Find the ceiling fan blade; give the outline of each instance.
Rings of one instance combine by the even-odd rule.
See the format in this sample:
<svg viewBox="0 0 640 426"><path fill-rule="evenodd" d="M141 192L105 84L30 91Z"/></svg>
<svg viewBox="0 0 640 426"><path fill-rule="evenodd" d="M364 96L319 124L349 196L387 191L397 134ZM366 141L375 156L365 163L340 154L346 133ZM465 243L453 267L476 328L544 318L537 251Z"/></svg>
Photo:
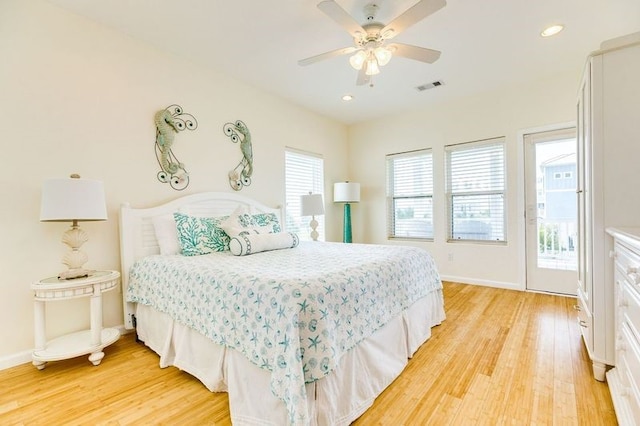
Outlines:
<svg viewBox="0 0 640 426"><path fill-rule="evenodd" d="M304 59L298 61L298 65L304 66L308 65L338 56L352 53L360 49L354 47L347 47L338 49L317 55Z"/></svg>
<svg viewBox="0 0 640 426"><path fill-rule="evenodd" d="M365 35L366 31L340 6L334 0L326 0L318 3L317 7L355 38L358 38Z"/></svg>
<svg viewBox="0 0 640 426"><path fill-rule="evenodd" d="M366 72L368 64L365 61L365 63L359 71L357 76L356 85L360 86L363 85L368 84L371 80L371 76L366 74Z"/></svg>
<svg viewBox="0 0 640 426"><path fill-rule="evenodd" d="M390 39L396 36L401 32L442 8L446 5L446 0L421 0L396 18L381 30L382 37L386 39Z"/></svg>
<svg viewBox="0 0 640 426"><path fill-rule="evenodd" d="M393 56L399 56L427 63L433 63L440 57L441 53L440 51L425 48L416 46L399 43L393 43L386 46L392 51Z"/></svg>

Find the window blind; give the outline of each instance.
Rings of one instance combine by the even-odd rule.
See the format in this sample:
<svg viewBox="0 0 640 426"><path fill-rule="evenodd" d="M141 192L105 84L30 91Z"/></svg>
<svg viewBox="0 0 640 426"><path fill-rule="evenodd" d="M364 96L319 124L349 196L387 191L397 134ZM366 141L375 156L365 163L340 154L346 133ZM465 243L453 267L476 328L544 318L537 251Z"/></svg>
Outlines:
<svg viewBox="0 0 640 426"><path fill-rule="evenodd" d="M505 152L504 137L489 140L448 146L445 147L447 162L447 188L449 231L449 240L488 241L505 242Z"/></svg>
<svg viewBox="0 0 640 426"><path fill-rule="evenodd" d="M287 231L297 233L301 240L311 240L310 234L311 230L309 225L311 217L301 217L301 196L311 193L316 194L322 194L325 204L324 189L323 159L321 155L286 149L285 154L285 196L286 200L285 217ZM314 217L318 222L317 231L319 235L318 240L325 240L325 226L324 215Z"/></svg>
<svg viewBox="0 0 640 426"><path fill-rule="evenodd" d="M386 155L387 177L387 233L389 238L406 238L433 239L433 164L432 153L430 149L395 154Z"/></svg>

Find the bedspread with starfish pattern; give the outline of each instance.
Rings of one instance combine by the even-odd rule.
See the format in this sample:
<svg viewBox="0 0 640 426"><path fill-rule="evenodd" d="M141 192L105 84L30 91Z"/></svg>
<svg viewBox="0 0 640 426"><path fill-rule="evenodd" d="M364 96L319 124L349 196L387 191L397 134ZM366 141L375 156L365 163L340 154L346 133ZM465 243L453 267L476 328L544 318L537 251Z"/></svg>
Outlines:
<svg viewBox="0 0 640 426"><path fill-rule="evenodd" d="M428 252L420 248L403 246L312 242L302 242L298 247L238 257L227 251L198 256L150 256L138 261L131 269L128 301L149 305L206 336L216 343L240 351L254 364L271 372L271 388L275 395L284 401L292 424L308 424L305 385L329 374L338 364L341 355L372 334L413 303L433 291L441 290L442 284L434 261Z"/></svg>

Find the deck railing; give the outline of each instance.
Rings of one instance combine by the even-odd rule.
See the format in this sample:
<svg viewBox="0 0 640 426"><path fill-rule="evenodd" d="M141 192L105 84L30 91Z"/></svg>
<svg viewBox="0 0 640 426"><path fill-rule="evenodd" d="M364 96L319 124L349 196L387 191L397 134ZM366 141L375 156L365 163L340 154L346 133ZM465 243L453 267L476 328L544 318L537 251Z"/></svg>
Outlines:
<svg viewBox="0 0 640 426"><path fill-rule="evenodd" d="M576 270L577 266L577 232L575 220L551 220L538 218L538 267L569 270Z"/></svg>

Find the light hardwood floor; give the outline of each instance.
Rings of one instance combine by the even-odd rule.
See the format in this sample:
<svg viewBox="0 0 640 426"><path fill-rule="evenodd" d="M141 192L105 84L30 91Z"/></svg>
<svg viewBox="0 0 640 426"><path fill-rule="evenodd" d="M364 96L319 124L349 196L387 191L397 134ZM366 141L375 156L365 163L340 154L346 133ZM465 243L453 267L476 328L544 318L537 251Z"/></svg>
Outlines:
<svg viewBox="0 0 640 426"><path fill-rule="evenodd" d="M573 309L575 299L451 283L445 283L445 299L447 318L443 324L434 328L432 337L420 348L401 375L353 425L615 425L616 421L607 385L593 380L589 360L581 340ZM99 367L92 366L85 357L50 363L41 372L28 363L0 372L0 425L113 424L230 425L227 395L211 393L196 379L174 368L159 369L157 356L144 346L136 343L131 334L105 349L106 356Z"/></svg>

